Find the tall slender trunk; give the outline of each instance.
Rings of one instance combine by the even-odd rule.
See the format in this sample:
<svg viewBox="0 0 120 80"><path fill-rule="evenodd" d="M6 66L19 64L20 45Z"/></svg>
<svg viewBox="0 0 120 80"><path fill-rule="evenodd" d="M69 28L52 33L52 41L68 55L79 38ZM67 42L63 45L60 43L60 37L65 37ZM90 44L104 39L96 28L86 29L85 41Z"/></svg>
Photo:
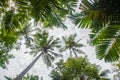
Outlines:
<svg viewBox="0 0 120 80"><path fill-rule="evenodd" d="M41 53L28 65L17 77L13 80L22 80L22 77L33 67L37 60L41 57L42 53Z"/></svg>

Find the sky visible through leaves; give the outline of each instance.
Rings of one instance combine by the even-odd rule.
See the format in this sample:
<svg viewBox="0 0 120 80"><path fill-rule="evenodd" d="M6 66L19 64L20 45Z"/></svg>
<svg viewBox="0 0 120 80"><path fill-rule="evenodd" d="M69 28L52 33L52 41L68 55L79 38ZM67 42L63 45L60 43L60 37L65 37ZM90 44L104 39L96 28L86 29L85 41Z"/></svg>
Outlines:
<svg viewBox="0 0 120 80"><path fill-rule="evenodd" d="M91 60L88 60L92 63L96 63L96 64L101 66L103 70L106 69L110 69L110 65L109 63L105 63L104 61L96 59L95 51L94 47L89 46L87 43L89 40L89 35L88 35L90 31L86 29L79 29L72 24L71 21L67 20L66 23L66 24L68 27L68 29L66 30L64 30L60 28L56 28L50 29L48 30L50 35L50 36L54 36L60 38L63 36L69 36L71 34L77 33L77 38L75 39L81 39L81 43L87 46L80 49L82 50L82 51L86 53L86 56L87 54L89 59ZM29 49L26 49L24 45L22 45L20 51L16 51L14 50L10 52L15 55L15 58L10 60L10 62L8 66L7 65L7 69L0 69L0 80L6 80L4 79L4 75L5 75L9 77L13 77L12 78L16 77L16 75L18 75L22 70L23 72L23 69L27 67L27 65L36 57L31 56L33 55L27 54L25 54L23 53ZM51 79L48 75L50 72L51 68L47 68L45 64L43 63L42 59L39 59L29 72L31 74L40 75L38 76L43 76L43 79L46 80L51 80ZM69 51L65 51L67 52L62 53L64 56L65 61L69 56ZM82 54L78 55L81 56L85 56ZM110 74L109 77L111 77L112 78ZM58 60L59 59L55 60L58 61Z"/></svg>

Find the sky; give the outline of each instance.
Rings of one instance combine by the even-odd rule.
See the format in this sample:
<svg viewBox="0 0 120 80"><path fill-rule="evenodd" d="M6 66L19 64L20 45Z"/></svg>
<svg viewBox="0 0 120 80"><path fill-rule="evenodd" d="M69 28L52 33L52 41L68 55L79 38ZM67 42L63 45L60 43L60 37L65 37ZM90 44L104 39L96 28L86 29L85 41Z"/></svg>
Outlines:
<svg viewBox="0 0 120 80"><path fill-rule="evenodd" d="M69 36L71 34L77 33L77 37L76 40L81 39L81 41L80 42L86 46L80 49L84 52L85 52L86 55L88 55L88 58L91 63L96 63L96 64L101 66L103 70L106 69L111 69L111 67L109 63L106 63L102 60L100 60L96 59L95 50L95 48L91 46L90 47L88 43L87 45L87 43L89 39L89 35L88 35L90 32L90 30L86 29L82 29L78 28L74 25L72 24L70 20L68 20L64 23L68 26L68 29L66 30L60 29L62 28L57 28L49 29L48 32L49 30L49 35L52 36L58 37L61 38L63 36ZM5 80L4 75L14 78L15 76L22 72L24 68L25 69L30 62L31 64L31 61L36 57L33 57L33 56L29 54L25 54L24 52L28 50L24 45L22 45L20 50L18 51L16 51L14 50L10 52L14 55L15 55L15 58L10 60L10 62L8 66L7 65L7 69L4 69L0 68L0 80ZM43 63L42 59L38 59L40 60L36 62L36 63L29 72L31 74L40 75L38 76L43 76L43 79L46 80L53 80L47 75L49 75L51 68L47 68L45 64ZM65 56L62 58L67 59L69 56L69 51L65 51L67 52L61 53ZM55 60L58 61L58 60L59 59ZM111 77L111 75L108 76ZM82 56L84 55L79 55Z"/></svg>
<svg viewBox="0 0 120 80"><path fill-rule="evenodd" d="M67 25L68 29L64 30L60 28L56 28L50 29L48 31L50 36L54 36L58 38L61 38L63 36L68 36L72 34L77 33L77 37L76 40L82 39L81 40L80 42L86 46L80 49L84 52L85 52L85 55L88 55L88 58L90 62L94 64L94 63L101 66L102 68L102 70L109 69L111 69L110 63L106 63L102 60L100 60L96 59L95 50L95 48L91 46L90 47L88 43L87 45L88 39L89 41L89 36L90 30L86 29L81 29L77 27L73 24L72 23L70 20L66 20L65 24ZM25 45L22 45L20 50L19 51L13 50L11 52L15 57L15 58L10 60L9 62L11 62L7 65L7 69L2 69L0 66L0 80L5 80L4 75L5 77L5 75L9 77L14 78L22 72L32 61L35 57L33 57L33 56L29 54L27 54L23 53L27 51L30 50L26 48ZM41 58L40 58L33 67L32 67L28 73L37 75L42 76L43 76L43 80L52 80L48 75L50 74L50 70L53 68L47 68L47 67L43 62ZM65 51L67 52L61 53L63 54L63 58L66 60L69 56L69 51ZM76 7L76 12L80 12L78 7L79 7L79 3L77 8ZM60 60L58 59L56 59L54 63L53 61L53 64L58 61ZM112 74L109 74L109 77L112 78ZM85 56L81 54L80 54L79 56Z"/></svg>

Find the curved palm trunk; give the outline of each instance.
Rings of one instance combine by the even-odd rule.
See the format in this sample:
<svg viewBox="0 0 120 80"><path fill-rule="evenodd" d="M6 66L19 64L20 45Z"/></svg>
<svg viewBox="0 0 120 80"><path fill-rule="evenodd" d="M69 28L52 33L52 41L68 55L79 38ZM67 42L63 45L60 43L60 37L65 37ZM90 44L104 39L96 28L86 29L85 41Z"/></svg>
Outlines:
<svg viewBox="0 0 120 80"><path fill-rule="evenodd" d="M38 55L26 68L13 80L22 80L22 78L33 66L40 57L41 57L42 53Z"/></svg>

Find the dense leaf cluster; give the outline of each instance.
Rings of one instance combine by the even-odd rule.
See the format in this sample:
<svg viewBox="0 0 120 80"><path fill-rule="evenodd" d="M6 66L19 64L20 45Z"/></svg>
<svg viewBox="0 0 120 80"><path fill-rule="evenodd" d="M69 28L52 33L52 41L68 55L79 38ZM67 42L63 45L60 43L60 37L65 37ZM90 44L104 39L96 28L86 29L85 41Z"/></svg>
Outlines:
<svg viewBox="0 0 120 80"><path fill-rule="evenodd" d="M65 61L61 60L60 61L56 63L56 67L51 71L50 77L54 80L94 80L92 79L97 80L107 80L109 79L105 78L107 74L107 73L110 71L106 70L100 73L100 66L93 64L92 64L88 61L87 57L83 58L84 57L80 57L76 58L68 58L68 60L64 62Z"/></svg>
<svg viewBox="0 0 120 80"><path fill-rule="evenodd" d="M120 8L119 4L120 6L119 0L114 0L116 1L110 0L82 0L80 6L81 13L77 13L70 17L74 24L76 24L78 27L83 28L87 28L91 29L90 39L91 37L90 44L93 44L91 45L96 46L96 50L97 58L100 59L104 59L106 63L107 62L118 61L120 57L119 58L120 52L119 43L120 33L119 35L120 27Z"/></svg>
<svg viewBox="0 0 120 80"><path fill-rule="evenodd" d="M36 30L39 28L39 29L44 27L45 28L50 28L54 26L59 27L61 27L65 29L67 28L64 24L63 22L67 16L68 15L73 13L74 11L74 7L76 7L77 1L78 0L65 0L67 1L61 0L26 0L0 0L0 58L2 62L0 64L5 66L6 62L8 58L4 59L4 62L2 58L3 58L5 54L9 56L10 53L9 53L12 49L16 48L15 45L20 41L21 37L24 37L25 41L25 43L27 46L31 46L28 44L33 41L33 34L29 34L32 32L32 33L36 33ZM36 29L36 26L40 26L39 27ZM39 25L42 24L41 26Z"/></svg>

